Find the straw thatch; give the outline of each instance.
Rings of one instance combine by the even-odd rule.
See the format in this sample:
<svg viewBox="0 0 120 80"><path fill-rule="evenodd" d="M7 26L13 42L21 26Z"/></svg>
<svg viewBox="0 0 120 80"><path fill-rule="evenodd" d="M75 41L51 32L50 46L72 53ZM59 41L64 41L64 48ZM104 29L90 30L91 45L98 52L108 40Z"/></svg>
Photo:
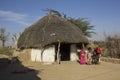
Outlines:
<svg viewBox="0 0 120 80"><path fill-rule="evenodd" d="M82 32L78 27L64 19L56 15L50 15L46 16L39 20L35 23L29 27L25 29L25 30L21 35L18 41L18 48L27 48L34 47L39 48L55 43L57 43L59 40L62 44L62 42L65 43L87 43L88 41L82 33Z"/></svg>

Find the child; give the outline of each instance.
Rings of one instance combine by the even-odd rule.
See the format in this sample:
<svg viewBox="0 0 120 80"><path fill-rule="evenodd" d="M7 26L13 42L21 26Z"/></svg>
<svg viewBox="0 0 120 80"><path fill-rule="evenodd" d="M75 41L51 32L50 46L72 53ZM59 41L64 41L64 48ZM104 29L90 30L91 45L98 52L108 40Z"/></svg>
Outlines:
<svg viewBox="0 0 120 80"><path fill-rule="evenodd" d="M88 56L88 60L87 64L91 65L92 63L92 48L90 47L89 46L87 54Z"/></svg>
<svg viewBox="0 0 120 80"><path fill-rule="evenodd" d="M100 63L100 59L101 53L102 51L100 47L96 47L94 50L94 51L96 55L96 64L99 64Z"/></svg>

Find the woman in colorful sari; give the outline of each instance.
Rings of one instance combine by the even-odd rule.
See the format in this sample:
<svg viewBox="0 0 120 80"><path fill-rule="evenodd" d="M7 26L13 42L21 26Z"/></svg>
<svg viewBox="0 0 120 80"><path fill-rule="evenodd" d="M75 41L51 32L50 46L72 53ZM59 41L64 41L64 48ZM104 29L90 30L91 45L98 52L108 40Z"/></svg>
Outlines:
<svg viewBox="0 0 120 80"><path fill-rule="evenodd" d="M86 54L84 53L86 53L84 49L82 49L81 48L79 57L80 59L80 64L86 64Z"/></svg>

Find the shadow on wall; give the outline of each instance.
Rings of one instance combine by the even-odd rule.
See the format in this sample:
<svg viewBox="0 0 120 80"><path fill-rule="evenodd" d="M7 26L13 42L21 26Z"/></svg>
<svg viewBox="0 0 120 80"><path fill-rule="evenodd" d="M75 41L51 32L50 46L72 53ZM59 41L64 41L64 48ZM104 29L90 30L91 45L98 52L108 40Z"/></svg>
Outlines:
<svg viewBox="0 0 120 80"><path fill-rule="evenodd" d="M36 70L35 69L31 69L22 65L20 62L13 64L11 64L9 59L5 58L0 58L0 80L41 80L41 78L36 75L40 72Z"/></svg>

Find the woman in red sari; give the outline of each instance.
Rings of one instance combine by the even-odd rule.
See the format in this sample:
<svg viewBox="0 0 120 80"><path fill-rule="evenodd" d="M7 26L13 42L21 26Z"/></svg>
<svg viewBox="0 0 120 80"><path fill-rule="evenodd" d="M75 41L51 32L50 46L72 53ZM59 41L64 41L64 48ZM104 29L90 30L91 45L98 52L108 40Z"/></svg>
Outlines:
<svg viewBox="0 0 120 80"><path fill-rule="evenodd" d="M80 64L86 64L86 61L85 50L83 49L80 50L80 56L79 54L80 60Z"/></svg>

